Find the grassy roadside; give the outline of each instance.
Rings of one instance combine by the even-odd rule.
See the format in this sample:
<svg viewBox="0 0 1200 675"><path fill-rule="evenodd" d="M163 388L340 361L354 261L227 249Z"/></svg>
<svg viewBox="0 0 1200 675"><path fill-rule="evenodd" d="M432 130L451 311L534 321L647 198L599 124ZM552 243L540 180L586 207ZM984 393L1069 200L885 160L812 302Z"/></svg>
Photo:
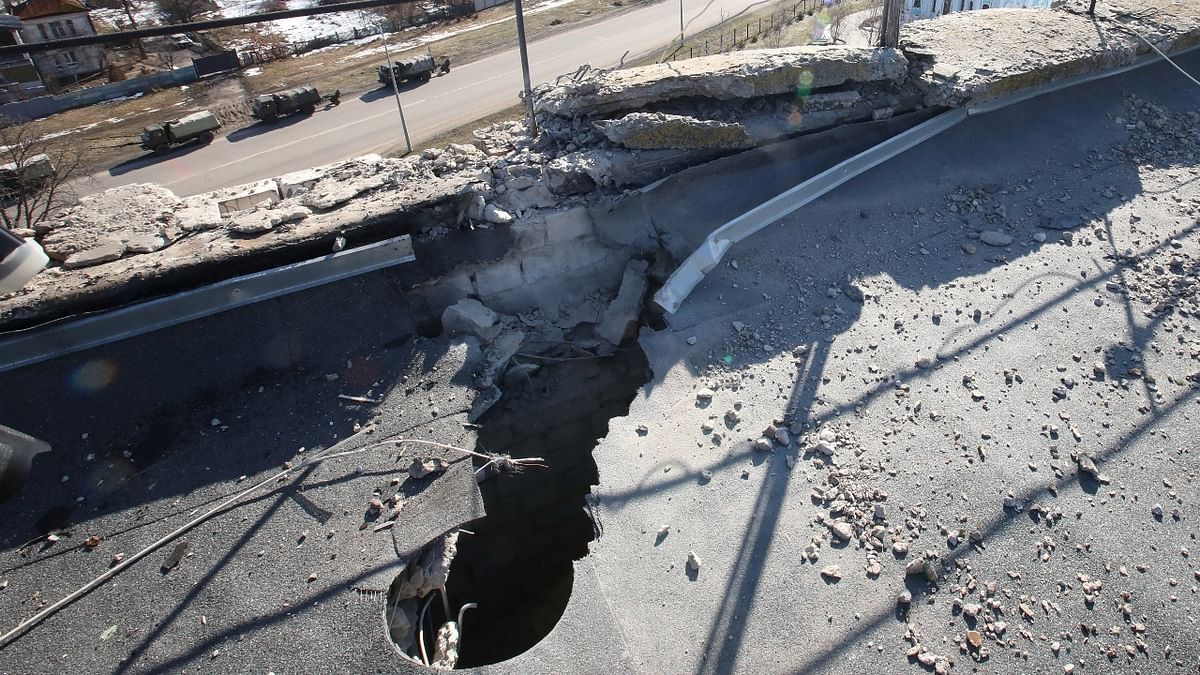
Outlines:
<svg viewBox="0 0 1200 675"><path fill-rule="evenodd" d="M250 124L245 101L259 94L309 83L324 92L339 88L346 97L377 87L374 70L384 55L374 53L381 43L375 41L360 45L345 45L261 65L259 74L248 76L238 74L214 78L183 88L167 89L136 98L67 111L39 121L38 127L44 134L58 134L84 150L84 162L88 172L101 171L141 153L135 142L142 127L202 109L209 109L220 116L227 132ZM517 41L512 4L487 9L472 17L402 34L404 41L477 27L421 47L393 53L395 59L428 51L450 57L453 65L462 65L511 47ZM538 12L535 6L526 6L526 33L532 39L539 39L649 4L655 0L576 0ZM398 35L391 42L402 41Z"/></svg>
<svg viewBox="0 0 1200 675"><path fill-rule="evenodd" d="M835 9L810 0L808 4L817 6L810 9L804 6L803 0L777 0L755 11L729 18L717 25L686 37L682 45L675 43L669 48L639 58L630 65L645 65L666 60L678 60L731 51L807 45L823 33L833 19L832 11L840 11L847 14L869 8L877 0L842 0Z"/></svg>

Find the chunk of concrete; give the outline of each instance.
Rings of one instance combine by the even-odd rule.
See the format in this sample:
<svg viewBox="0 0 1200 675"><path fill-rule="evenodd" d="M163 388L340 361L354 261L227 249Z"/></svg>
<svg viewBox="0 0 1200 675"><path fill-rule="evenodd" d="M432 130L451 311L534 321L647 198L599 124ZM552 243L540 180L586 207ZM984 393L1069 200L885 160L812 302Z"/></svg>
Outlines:
<svg viewBox="0 0 1200 675"><path fill-rule="evenodd" d="M487 204L484 208L482 214L482 220L496 224L510 224L513 220L513 216L509 213L500 208L494 204Z"/></svg>
<svg viewBox="0 0 1200 675"><path fill-rule="evenodd" d="M173 215L172 224L182 230L190 232L214 229L222 225L222 215L216 200L207 195L197 195L184 198L181 208L177 209Z"/></svg>
<svg viewBox="0 0 1200 675"><path fill-rule="evenodd" d="M610 303L596 329L596 334L614 345L619 345L629 334L636 332L639 317L648 286L646 278L649 263L641 260L632 260L627 264L617 297Z"/></svg>
<svg viewBox="0 0 1200 675"><path fill-rule="evenodd" d="M108 262L114 261L122 257L126 250L126 246L123 242L115 240L106 240L91 248L75 252L65 259L63 266L68 269L75 269L93 266Z"/></svg>
<svg viewBox="0 0 1200 675"><path fill-rule="evenodd" d="M180 200L169 190L160 186L148 184L132 184L83 197L78 205L69 209L58 219L49 224L49 231L41 241L42 247L50 258L64 261L77 253L83 254L75 260L93 259L95 250L111 250L110 242L134 238L152 238L161 234L163 225L170 220L173 212L180 204Z"/></svg>
<svg viewBox="0 0 1200 675"><path fill-rule="evenodd" d="M251 235L264 233L272 230L282 224L301 221L310 215L311 211L306 207L299 204L284 202L274 208L259 209L250 213L236 216L233 221L231 231L238 234Z"/></svg>
<svg viewBox="0 0 1200 675"><path fill-rule="evenodd" d="M835 46L807 47L744 51L611 71L590 79L549 87L538 93L535 106L538 111L565 117L609 115L616 112L640 110L653 103L684 98L708 98L720 100L748 99L792 92L798 87L814 90L854 82L901 82L907 75L908 61L899 50Z"/></svg>
<svg viewBox="0 0 1200 675"><path fill-rule="evenodd" d="M446 308L442 315L442 324L444 332L449 336L462 335L470 335L486 342L495 338L500 333L499 315L478 301L467 297Z"/></svg>
<svg viewBox="0 0 1200 675"><path fill-rule="evenodd" d="M634 112L617 119L596 123L609 140L630 149L742 149L754 146L754 142L741 124L699 119L689 116L661 113Z"/></svg>

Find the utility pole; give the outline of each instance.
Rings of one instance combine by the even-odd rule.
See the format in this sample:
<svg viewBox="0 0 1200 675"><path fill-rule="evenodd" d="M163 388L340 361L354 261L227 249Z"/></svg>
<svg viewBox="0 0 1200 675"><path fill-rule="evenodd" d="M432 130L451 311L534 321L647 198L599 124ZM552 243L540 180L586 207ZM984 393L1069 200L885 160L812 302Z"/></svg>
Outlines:
<svg viewBox="0 0 1200 675"><path fill-rule="evenodd" d="M1094 15L1095 13L1096 0L1091 0L1088 12L1089 15Z"/></svg>
<svg viewBox="0 0 1200 675"><path fill-rule="evenodd" d="M383 39L385 54L392 81L394 95L406 143L407 150L405 154L412 153L412 145L401 102L395 70L390 54L386 34L383 30L382 22L379 22L380 35Z"/></svg>
<svg viewBox="0 0 1200 675"><path fill-rule="evenodd" d="M680 46L682 47L684 40L684 9L683 0L679 0L679 7L680 37Z"/></svg>
<svg viewBox="0 0 1200 675"><path fill-rule="evenodd" d="M537 137L538 130L534 116L534 110L531 89L531 83L529 65L523 17L522 0L515 0L515 15L524 86L523 97L525 101L530 137Z"/></svg>
<svg viewBox="0 0 1200 675"><path fill-rule="evenodd" d="M879 46L894 48L898 46L898 41L901 13L903 6L903 0L884 0L883 10L881 21Z"/></svg>

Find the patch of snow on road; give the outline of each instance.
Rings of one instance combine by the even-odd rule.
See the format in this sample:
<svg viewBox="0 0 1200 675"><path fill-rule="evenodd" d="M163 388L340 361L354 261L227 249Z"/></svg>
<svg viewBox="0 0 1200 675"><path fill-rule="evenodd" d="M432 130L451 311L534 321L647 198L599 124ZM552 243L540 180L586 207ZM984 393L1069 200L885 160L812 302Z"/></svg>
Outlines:
<svg viewBox="0 0 1200 675"><path fill-rule="evenodd" d="M256 66L243 70L241 74L244 76L254 76L262 74L263 70L261 67Z"/></svg>

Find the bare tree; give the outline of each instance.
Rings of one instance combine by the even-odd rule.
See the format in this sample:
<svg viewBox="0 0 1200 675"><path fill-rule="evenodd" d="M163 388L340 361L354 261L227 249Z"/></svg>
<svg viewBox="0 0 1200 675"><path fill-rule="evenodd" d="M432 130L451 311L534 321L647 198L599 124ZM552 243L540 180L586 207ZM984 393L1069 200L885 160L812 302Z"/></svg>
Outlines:
<svg viewBox="0 0 1200 675"><path fill-rule="evenodd" d="M784 46L787 38L788 30L788 25L792 17L784 0L779 0L776 7L772 12L772 27L766 34L763 39L764 45L769 48L778 48Z"/></svg>
<svg viewBox="0 0 1200 675"><path fill-rule="evenodd" d="M40 123L0 119L0 224L9 229L32 229L56 210L74 203L75 195L68 185L81 170L83 144L67 136L51 137Z"/></svg>
<svg viewBox="0 0 1200 675"><path fill-rule="evenodd" d="M838 3L829 8L829 25L827 30L827 34L831 44L836 44L842 40L846 25L846 18L850 13L849 8L846 4Z"/></svg>
<svg viewBox="0 0 1200 675"><path fill-rule="evenodd" d="M136 13L140 10L143 0L120 0L122 9L129 21L130 25L133 30L140 29L136 17ZM135 43L142 58L146 58L146 53L141 39L135 39Z"/></svg>
<svg viewBox="0 0 1200 675"><path fill-rule="evenodd" d="M204 13L215 10L216 6L213 0L153 0L158 13L165 23L170 24L191 22Z"/></svg>
<svg viewBox="0 0 1200 675"><path fill-rule="evenodd" d="M879 31L881 27L882 13L884 4L882 0L873 0L869 8L869 13L863 27L867 39L868 45L875 45L879 36Z"/></svg>

